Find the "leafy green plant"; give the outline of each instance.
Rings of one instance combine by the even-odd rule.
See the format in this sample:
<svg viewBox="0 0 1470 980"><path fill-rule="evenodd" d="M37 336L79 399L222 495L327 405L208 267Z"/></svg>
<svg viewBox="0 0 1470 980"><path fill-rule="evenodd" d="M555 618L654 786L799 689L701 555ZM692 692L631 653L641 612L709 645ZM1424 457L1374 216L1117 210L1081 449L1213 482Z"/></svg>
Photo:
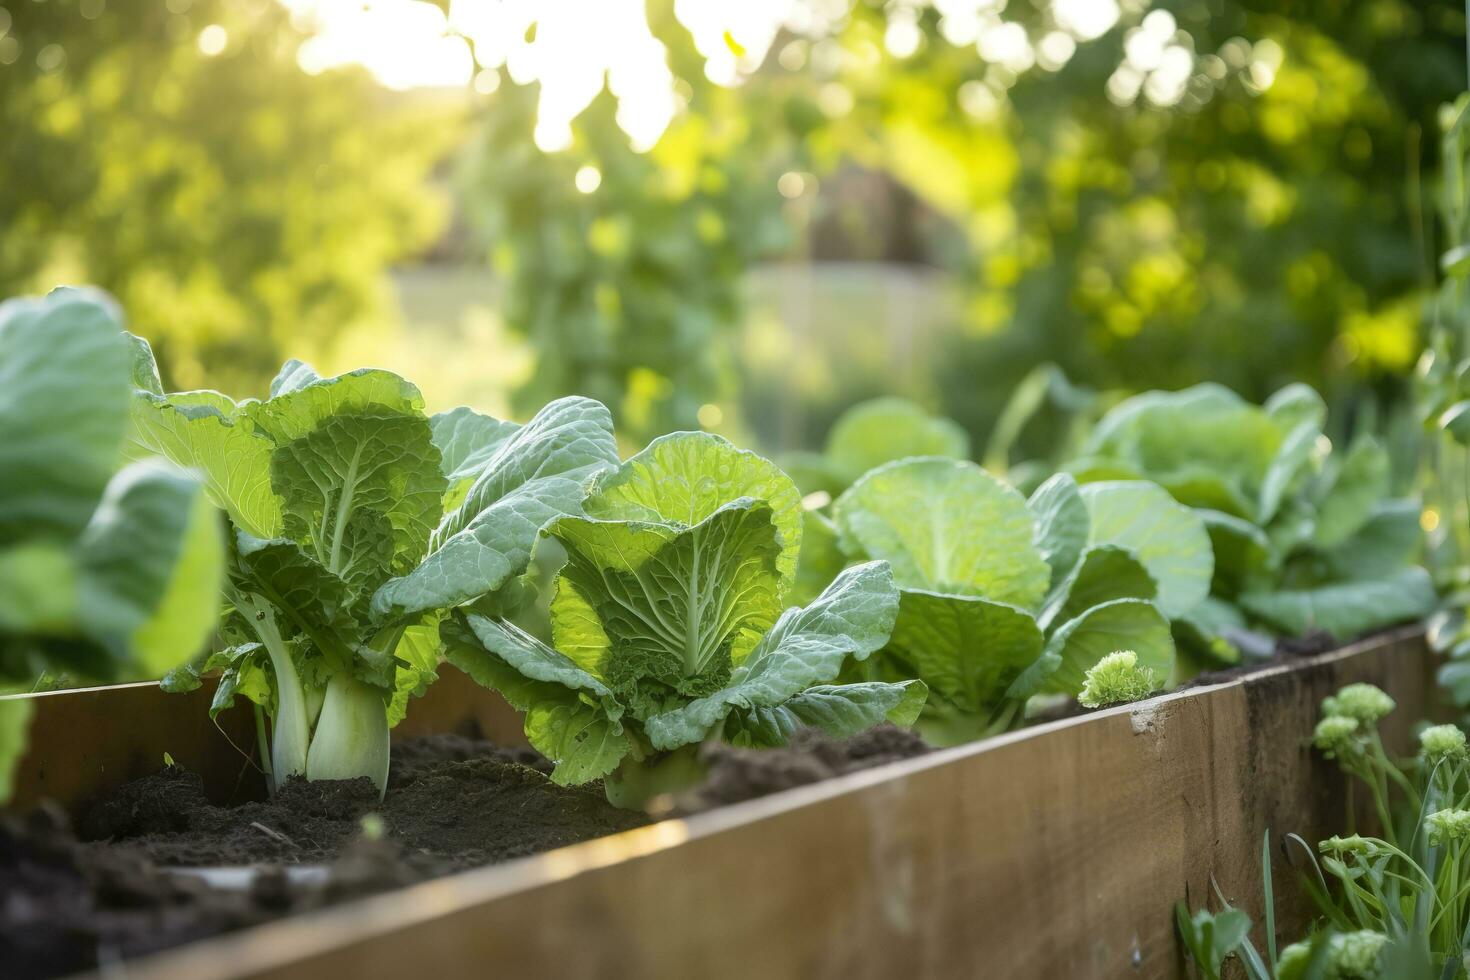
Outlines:
<svg viewBox="0 0 1470 980"><path fill-rule="evenodd" d="M1324 701L1314 736L1315 746L1371 792L1383 836L1339 835L1320 842L1315 852L1295 834L1286 839L1308 859L1302 883L1322 914L1309 939L1276 952L1270 881L1270 833L1263 844L1262 868L1266 889L1268 956L1263 958L1248 939L1249 921L1223 901L1224 913L1200 911L1191 919L1183 902L1177 908L1180 932L1203 978L1218 978L1221 960L1232 953L1240 957L1251 980L1298 980L1311 976L1327 978L1453 978L1466 976L1466 953L1470 946L1470 756L1464 731L1453 725L1432 725L1420 731L1418 755L1406 763L1395 762L1385 751L1377 725L1396 707L1391 697L1373 685L1357 683L1345 687Z"/></svg>
<svg viewBox="0 0 1470 980"><path fill-rule="evenodd" d="M449 660L526 712L525 730L531 744L556 763L553 780L572 785L603 777L609 800L629 806L699 778L698 744L714 737L745 746L780 746L796 728L810 725L834 736L850 735L886 720L908 725L917 714L926 690L917 680L834 684L845 662L867 658L886 644L897 613L898 594L887 564L873 561L843 571L811 604L783 610L795 576L802 526L799 491L776 465L710 434L680 432L657 440L620 466L597 477L583 506L585 514L558 518L544 528L567 552L551 605L552 644L543 643L496 616L467 610L446 627Z"/></svg>
<svg viewBox="0 0 1470 980"><path fill-rule="evenodd" d="M885 463L912 456L932 456L966 460L970 454L970 440L966 431L950 419L930 415L920 406L906 399L888 396L873 399L856 404L843 413L831 427L822 453L794 453L783 459L783 465L805 493L839 494L865 473Z"/></svg>
<svg viewBox="0 0 1470 980"><path fill-rule="evenodd" d="M1134 650L1137 665L1153 672L1161 683L1174 675L1175 653L1169 618L1186 614L1205 596L1212 571L1210 543L1200 520L1156 485L1138 481L1078 486L1070 476L1058 475L1038 489L1030 501L972 462L929 457L900 460L869 471L833 503L831 518L811 513L807 519L823 536L803 543L803 573L811 582L836 573L846 562L879 559L889 562L901 596L896 624L885 648L856 672L868 680L922 679L931 691L918 725L931 743L954 744L1008 728L1022 717L1027 701L1038 694L1080 695L1089 669L1114 651Z"/></svg>
<svg viewBox="0 0 1470 980"><path fill-rule="evenodd" d="M270 776L277 785L295 773L312 779L369 776L381 789L387 780L389 723L401 718L408 698L432 682L440 654L439 625L449 609L472 602L497 611L515 608L525 596L521 581L539 528L557 516L579 513L586 480L617 462L610 415L601 404L581 397L555 400L522 427L461 408L429 417L417 388L391 372L365 369L326 379L300 361L288 361L271 385L268 399L236 402L213 390L164 394L146 342L135 340L134 442L142 451L159 453L202 472L210 496L228 513L234 528L226 589L230 612L221 631L229 644L204 666L224 670L213 710L221 710L242 694L273 715Z"/></svg>
<svg viewBox="0 0 1470 980"><path fill-rule="evenodd" d="M1251 626L1296 636L1320 629L1340 639L1425 615L1436 601L1429 573L1414 563L1422 543L1417 501L1390 498L1390 462L1387 452L1372 438L1357 439L1345 452L1335 452L1323 432L1327 411L1318 394L1303 385L1286 386L1258 407L1218 385L1204 384L1176 392L1150 392L1130 398L1105 415L1094 429L1084 456L1065 467L1082 482L1144 478L1158 483L1199 515L1209 532L1216 557L1211 600L1194 618L1195 633L1207 639L1226 633L1239 637Z"/></svg>
<svg viewBox="0 0 1470 980"><path fill-rule="evenodd" d="M159 675L196 654L214 628L225 552L219 517L193 476L154 459L122 465L129 401L129 353L118 309L97 291L62 289L42 299L12 299L0 305L0 599L0 683L25 682L48 670L96 680ZM0 801L7 796L29 718L28 702L0 699Z"/></svg>

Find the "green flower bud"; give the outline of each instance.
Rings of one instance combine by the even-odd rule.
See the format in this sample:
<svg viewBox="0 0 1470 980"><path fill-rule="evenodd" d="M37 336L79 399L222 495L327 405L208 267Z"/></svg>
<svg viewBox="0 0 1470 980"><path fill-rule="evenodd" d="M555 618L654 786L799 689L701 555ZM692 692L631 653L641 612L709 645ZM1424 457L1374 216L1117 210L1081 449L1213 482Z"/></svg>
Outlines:
<svg viewBox="0 0 1470 980"><path fill-rule="evenodd" d="M1346 837L1336 836L1324 841L1319 842L1319 851L1325 854L1333 854L1339 856L1347 854L1356 854L1371 858L1381 852L1380 842L1372 838L1366 838L1355 834Z"/></svg>
<svg viewBox="0 0 1470 980"><path fill-rule="evenodd" d="M1443 809L1427 815L1425 819L1425 827L1428 832L1431 845L1438 846L1446 843L1463 840L1470 838L1470 810L1460 809Z"/></svg>
<svg viewBox="0 0 1470 980"><path fill-rule="evenodd" d="M1321 720L1315 728L1313 738L1314 744L1330 759L1346 754L1352 754L1360 750L1357 740L1360 725L1356 718L1340 715L1329 715Z"/></svg>
<svg viewBox="0 0 1470 980"><path fill-rule="evenodd" d="M1328 975L1343 980L1374 980L1380 976L1379 957L1387 941L1386 935L1372 930L1360 930L1334 935L1329 942L1329 966Z"/></svg>
<svg viewBox="0 0 1470 980"><path fill-rule="evenodd" d="M1455 725L1445 724L1424 729L1419 735L1421 758L1431 766L1441 761L1462 761L1467 757L1466 734Z"/></svg>
<svg viewBox="0 0 1470 980"><path fill-rule="evenodd" d="M1136 652L1131 650L1115 651L1102 658L1087 671L1084 684L1077 701L1085 707L1092 708L1142 699L1157 690L1160 685L1154 669L1138 666Z"/></svg>
<svg viewBox="0 0 1470 980"><path fill-rule="evenodd" d="M1372 724L1393 711L1396 705L1392 698L1376 686L1365 683L1355 683L1343 687L1336 695L1324 699L1322 706L1323 716L1338 715L1353 718L1365 724Z"/></svg>

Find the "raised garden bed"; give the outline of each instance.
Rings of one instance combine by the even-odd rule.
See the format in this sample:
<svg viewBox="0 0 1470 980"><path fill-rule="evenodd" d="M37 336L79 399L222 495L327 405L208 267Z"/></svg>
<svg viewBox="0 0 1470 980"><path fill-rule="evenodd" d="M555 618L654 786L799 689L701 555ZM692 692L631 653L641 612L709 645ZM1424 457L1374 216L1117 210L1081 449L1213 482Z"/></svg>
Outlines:
<svg viewBox="0 0 1470 980"><path fill-rule="evenodd" d="M472 962L507 976L847 976L1172 977L1182 975L1169 906L1182 896L1204 897L1212 875L1232 901L1257 914L1262 831L1295 831L1310 839L1341 830L1346 802L1342 778L1307 745L1319 700L1345 683L1370 680L1400 703L1387 733L1405 746L1411 724L1431 710L1431 662L1418 631L1403 630L1317 657L804 786L778 794L435 880L201 942L129 963L129 976L151 978L381 976L430 971L461 975ZM16 806L28 806L43 789L78 810L86 797L158 768L163 752L202 772L213 797L250 797L241 757L190 700L132 687L40 696L32 745L45 746L46 766L25 762ZM411 732L480 730L508 742L517 720L502 704L450 673L414 713ZM1289 871L1277 863L1283 932L1302 921ZM126 712L133 728L110 727L113 705Z"/></svg>

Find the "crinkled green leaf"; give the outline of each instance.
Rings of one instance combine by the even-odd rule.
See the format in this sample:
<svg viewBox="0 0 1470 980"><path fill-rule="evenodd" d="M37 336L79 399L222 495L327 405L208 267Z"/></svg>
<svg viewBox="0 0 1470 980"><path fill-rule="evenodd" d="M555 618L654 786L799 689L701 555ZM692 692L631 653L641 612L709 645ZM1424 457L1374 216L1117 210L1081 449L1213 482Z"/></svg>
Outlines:
<svg viewBox="0 0 1470 980"><path fill-rule="evenodd" d="M255 537L268 538L281 534L281 504L270 484L270 458L276 444L258 429L253 420L244 416L235 401L222 393L206 390L164 394L148 341L128 334L133 356L133 395L130 432L125 451L133 460L159 455L198 474L213 504L228 513L236 526Z"/></svg>
<svg viewBox="0 0 1470 980"><path fill-rule="evenodd" d="M1053 590L1037 620L1044 631L1054 624L1068 622L1094 606L1120 598L1156 599L1157 585L1144 566L1130 550L1113 545L1099 545L1087 549L1067 577Z"/></svg>
<svg viewBox="0 0 1470 980"><path fill-rule="evenodd" d="M1138 656L1138 666L1153 669L1161 682L1167 681L1174 669L1175 650L1169 621L1153 603L1137 599L1119 599L1094 607L1060 626L1048 639L1042 657L1018 681L1009 693L1017 697L1048 691L1077 695L1082 689L1087 670L1110 653L1132 649Z"/></svg>
<svg viewBox="0 0 1470 980"><path fill-rule="evenodd" d="M579 663L596 664L597 672L630 701L630 709L641 716L670 694L693 696L718 688L776 619L780 611L778 561L781 549L768 504L742 497L690 528L676 525L566 517L550 525L547 532L561 542L568 555L552 605L553 637L558 648L576 649Z"/></svg>
<svg viewBox="0 0 1470 980"><path fill-rule="evenodd" d="M794 482L772 462L752 452L739 449L720 436L702 432L678 432L655 439L648 447L599 479L585 503L586 513L593 518L650 522L672 522L689 527L700 523L725 505L743 496L766 502L771 512L771 519L780 536L781 552L777 565L785 588L795 576L802 535L801 495Z"/></svg>
<svg viewBox="0 0 1470 980"><path fill-rule="evenodd" d="M43 299L13 299L0 303L0 466L0 544L46 534L73 537L85 526L120 459L127 418L130 355L120 330L121 316L109 299L98 292L68 289L56 291Z"/></svg>
<svg viewBox="0 0 1470 980"><path fill-rule="evenodd" d="M525 731L531 745L556 764L552 779L562 785L579 784L612 772L633 746L621 723L621 708L606 687L563 655L511 625L474 615L449 621L443 629L448 659L480 684L500 692L514 707L526 712Z"/></svg>
<svg viewBox="0 0 1470 980"><path fill-rule="evenodd" d="M358 597L349 584L334 574L296 543L288 539L256 539L241 531L236 533L237 567L243 578L239 585L243 590L263 597L279 610L295 628L311 636L324 653L345 667L350 648L364 641L363 626L354 612Z"/></svg>
<svg viewBox="0 0 1470 980"><path fill-rule="evenodd" d="M1029 608L1039 603L1047 589L1052 571L1033 541L1034 525L1024 497L971 462L929 458L902 460L869 472L838 499L833 510L846 550L864 557L888 560L893 567L895 580L903 587L985 597Z"/></svg>
<svg viewBox="0 0 1470 980"><path fill-rule="evenodd" d="M1371 516L1375 507L1388 495L1391 476L1388 452L1373 439L1362 439L1353 445L1344 459L1332 485L1318 505L1314 541L1319 548L1330 548L1340 544L1356 533Z"/></svg>
<svg viewBox="0 0 1470 980"><path fill-rule="evenodd" d="M296 541L334 574L358 590L372 591L392 574L402 575L416 568L440 515L441 500L447 485L440 471L438 450L433 446L428 421L422 414L399 414L384 408L369 414L338 413L324 417L311 430L278 446L270 459L271 484L284 506L284 535ZM305 389L297 397L330 390L322 384ZM352 376L361 383L365 375Z"/></svg>
<svg viewBox="0 0 1470 980"><path fill-rule="evenodd" d="M389 371L366 368L327 378L319 377L307 364L290 360L272 383L270 399L243 403L240 410L279 446L304 437L319 427L324 420L341 415L424 415L423 397L412 383Z"/></svg>
<svg viewBox="0 0 1470 980"><path fill-rule="evenodd" d="M922 681L910 680L898 683L872 682L813 686L776 706L762 706L732 713L725 729L725 738L734 744L768 747L785 746L793 733L804 727L817 729L834 738L850 737L885 722L907 727L916 722L928 692Z"/></svg>
<svg viewBox="0 0 1470 980"><path fill-rule="evenodd" d="M1239 603L1247 612L1288 635L1303 635L1313 630L1324 630L1339 639L1350 639L1376 629L1422 617L1432 609L1436 601L1436 593L1429 575L1423 568L1413 566L1396 569L1380 578L1365 578L1302 589L1290 589L1248 593L1240 597Z"/></svg>
<svg viewBox="0 0 1470 980"><path fill-rule="evenodd" d="M849 483L873 468L899 459L920 456L966 459L970 454L970 440L964 429L950 419L931 415L918 405L900 397L880 397L850 407L834 424L827 439L826 456L845 482Z"/></svg>
<svg viewBox="0 0 1470 980"><path fill-rule="evenodd" d="M132 663L154 678L194 656L216 627L225 554L220 518L196 481L181 471L153 461L126 466L111 482L78 543L79 614L84 632L104 643L121 662Z"/></svg>
<svg viewBox="0 0 1470 980"><path fill-rule="evenodd" d="M449 411L435 414L430 418L434 445L440 450L441 470L448 481L451 495L458 494L449 510L458 506L471 484L507 438L520 428L518 424L478 413L467 407L458 407Z"/></svg>
<svg viewBox="0 0 1470 980"><path fill-rule="evenodd" d="M499 589L526 569L539 531L559 515L580 514L585 482L617 462L610 414L599 402L573 397L551 402L528 423L507 436L491 454L458 508L446 515L430 537L428 555L416 569L383 585L373 599L373 611L380 617L401 616L458 605Z"/></svg>
<svg viewBox="0 0 1470 980"><path fill-rule="evenodd" d="M1059 473L1046 480L1029 498L1028 507L1035 519L1035 544L1051 568L1053 584L1057 582L1076 564L1088 539L1090 520L1076 480L1071 474Z"/></svg>
<svg viewBox="0 0 1470 980"><path fill-rule="evenodd" d="M393 652L397 660L393 695L388 706L388 723L391 728L406 718L409 699L423 695L438 678L437 671L440 661L441 647L438 616L429 616L426 620L407 627Z"/></svg>
<svg viewBox="0 0 1470 980"><path fill-rule="evenodd" d="M1162 487L1143 481L1091 483L1081 489L1091 519L1090 545L1112 544L1128 549L1143 563L1158 586L1157 605L1167 616L1182 615L1209 593L1214 564L1209 537L1200 519L1188 508L1178 503Z"/></svg>
<svg viewBox="0 0 1470 980"><path fill-rule="evenodd" d="M997 708L1018 676L1040 656L1044 642L1042 630L1031 613L1011 605L973 596L958 596L906 589L901 592L899 611L890 641L881 657L895 667L885 673L916 677L925 682L937 698L969 715L987 714Z"/></svg>
<svg viewBox="0 0 1470 980"><path fill-rule="evenodd" d="M833 681L849 657L861 661L887 644L898 610L898 592L887 564L872 562L846 569L818 599L806 607L788 609L733 674L725 688L645 720L645 730L654 748L667 750L702 740L730 710L777 706L811 686Z"/></svg>

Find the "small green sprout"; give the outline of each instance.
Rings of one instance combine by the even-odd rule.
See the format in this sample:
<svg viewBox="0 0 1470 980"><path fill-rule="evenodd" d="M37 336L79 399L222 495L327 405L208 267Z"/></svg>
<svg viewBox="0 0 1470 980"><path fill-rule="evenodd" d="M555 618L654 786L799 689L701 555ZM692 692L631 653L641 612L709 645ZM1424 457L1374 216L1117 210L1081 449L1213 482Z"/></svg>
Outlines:
<svg viewBox="0 0 1470 980"><path fill-rule="evenodd" d="M1431 845L1435 846L1470 839L1470 810L1450 808L1430 813L1425 819L1425 827L1428 832Z"/></svg>
<svg viewBox="0 0 1470 980"><path fill-rule="evenodd" d="M372 841L378 841L383 839L386 833L386 823L382 816L376 813L367 813L360 819L360 827L362 835L365 839Z"/></svg>
<svg viewBox="0 0 1470 980"><path fill-rule="evenodd" d="M1329 716L1336 715L1352 718L1365 724L1371 724L1386 716L1395 709L1396 705L1392 698L1379 688L1368 683L1354 683L1341 688L1336 695L1323 700L1322 713Z"/></svg>
<svg viewBox="0 0 1470 980"><path fill-rule="evenodd" d="M1360 728L1359 722L1356 718L1338 714L1331 714L1321 720L1314 729L1313 742L1330 760L1341 755L1352 755L1360 749L1356 739Z"/></svg>
<svg viewBox="0 0 1470 980"><path fill-rule="evenodd" d="M164 767L171 769L177 767L177 764L169 752L165 751L163 754Z"/></svg>
<svg viewBox="0 0 1470 980"><path fill-rule="evenodd" d="M1102 658L1086 672L1084 685L1077 701L1085 707L1090 708L1138 700L1154 692L1161 685L1153 668L1139 666L1136 652L1130 649L1114 652Z"/></svg>
<svg viewBox="0 0 1470 980"><path fill-rule="evenodd" d="M1372 858L1382 852L1382 846L1379 841L1355 834L1344 837L1336 836L1319 843L1319 850L1325 854L1334 854L1340 856L1350 853Z"/></svg>
<svg viewBox="0 0 1470 980"><path fill-rule="evenodd" d="M1421 758L1431 766L1441 761L1461 762L1467 758L1466 734L1453 724L1443 724L1424 729L1419 736Z"/></svg>

